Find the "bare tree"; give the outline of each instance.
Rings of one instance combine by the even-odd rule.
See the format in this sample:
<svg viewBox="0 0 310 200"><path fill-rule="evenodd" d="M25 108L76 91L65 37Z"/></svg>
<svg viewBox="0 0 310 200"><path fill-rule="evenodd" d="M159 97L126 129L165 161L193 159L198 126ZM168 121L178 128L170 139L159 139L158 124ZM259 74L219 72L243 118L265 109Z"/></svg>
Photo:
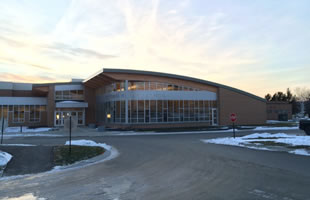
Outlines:
<svg viewBox="0 0 310 200"><path fill-rule="evenodd" d="M299 88L301 87L297 87L295 90L296 98L298 102L299 100L300 104L300 113L303 117L310 109L309 106L308 102L309 104L310 98L310 89L309 89L305 87Z"/></svg>
<svg viewBox="0 0 310 200"><path fill-rule="evenodd" d="M306 101L310 100L310 89L309 89L305 87L299 87L295 88L296 99L299 101L305 102Z"/></svg>

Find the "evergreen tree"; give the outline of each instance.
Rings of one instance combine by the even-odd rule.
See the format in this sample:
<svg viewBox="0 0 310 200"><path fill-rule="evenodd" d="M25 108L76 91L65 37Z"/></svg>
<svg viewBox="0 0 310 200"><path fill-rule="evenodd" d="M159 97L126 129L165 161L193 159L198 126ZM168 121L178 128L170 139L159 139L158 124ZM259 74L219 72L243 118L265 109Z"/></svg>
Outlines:
<svg viewBox="0 0 310 200"><path fill-rule="evenodd" d="M266 96L265 94L265 98L267 101L271 101L271 95L268 93Z"/></svg>

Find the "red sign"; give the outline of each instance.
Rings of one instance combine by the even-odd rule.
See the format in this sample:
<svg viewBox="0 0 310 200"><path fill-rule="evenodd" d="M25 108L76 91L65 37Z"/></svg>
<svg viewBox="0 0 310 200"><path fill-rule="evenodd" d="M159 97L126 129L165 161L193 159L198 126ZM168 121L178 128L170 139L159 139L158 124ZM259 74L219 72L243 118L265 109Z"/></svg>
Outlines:
<svg viewBox="0 0 310 200"><path fill-rule="evenodd" d="M235 113L232 113L230 116L230 120L233 122L235 122L237 119L237 117Z"/></svg>

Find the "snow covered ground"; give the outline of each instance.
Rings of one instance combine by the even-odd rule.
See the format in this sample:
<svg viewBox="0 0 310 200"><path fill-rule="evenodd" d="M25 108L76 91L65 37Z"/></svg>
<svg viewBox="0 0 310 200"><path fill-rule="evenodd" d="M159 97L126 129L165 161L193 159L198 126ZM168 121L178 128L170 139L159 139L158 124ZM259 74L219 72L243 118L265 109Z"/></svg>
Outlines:
<svg viewBox="0 0 310 200"><path fill-rule="evenodd" d="M282 151L284 148L287 152L302 155L310 156L310 136L304 136L290 135L283 133L272 134L270 133L256 133L248 135L241 137L235 137L237 138L230 137L211 139L201 140L206 143L210 143L228 145L237 146L255 149L264 150L277 151L277 147L281 147Z"/></svg>
<svg viewBox="0 0 310 200"><path fill-rule="evenodd" d="M30 133L45 132L50 131L53 129L51 128L47 128L49 127L43 128L34 128L22 127L22 133ZM21 132L21 128L19 127L7 127L4 132L7 133L19 133Z"/></svg>
<svg viewBox="0 0 310 200"><path fill-rule="evenodd" d="M28 144L0 144L0 146L36 146L38 145Z"/></svg>
<svg viewBox="0 0 310 200"><path fill-rule="evenodd" d="M297 126L293 126L295 127L257 127L253 130L255 131L259 131L272 130L297 130L300 128Z"/></svg>
<svg viewBox="0 0 310 200"><path fill-rule="evenodd" d="M11 160L12 156L11 154L1 151L0 152L0 170L2 166L4 166Z"/></svg>
<svg viewBox="0 0 310 200"><path fill-rule="evenodd" d="M72 140L71 143L71 145L86 146L94 146L101 147L109 151L111 150L111 146L108 145L104 143L97 143L93 141L89 140ZM69 141L68 140L65 144L65 145L69 145Z"/></svg>

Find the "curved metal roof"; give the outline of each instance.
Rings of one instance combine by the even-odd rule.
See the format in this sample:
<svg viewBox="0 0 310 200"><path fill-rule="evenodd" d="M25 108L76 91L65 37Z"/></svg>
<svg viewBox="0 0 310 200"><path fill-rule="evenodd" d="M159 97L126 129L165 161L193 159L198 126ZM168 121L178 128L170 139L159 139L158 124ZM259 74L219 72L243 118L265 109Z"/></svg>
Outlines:
<svg viewBox="0 0 310 200"><path fill-rule="evenodd" d="M120 69L104 68L96 73L90 77L84 80L83 83L85 83L98 75L106 72L107 73L122 73L133 74L148 75L165 77L170 78L185 80L196 82L213 86L226 89L237 93L242 94L261 101L266 102L266 100L260 97L244 91L239 89L228 86L213 82L195 78L180 75L165 73L149 71L135 70L124 69Z"/></svg>

